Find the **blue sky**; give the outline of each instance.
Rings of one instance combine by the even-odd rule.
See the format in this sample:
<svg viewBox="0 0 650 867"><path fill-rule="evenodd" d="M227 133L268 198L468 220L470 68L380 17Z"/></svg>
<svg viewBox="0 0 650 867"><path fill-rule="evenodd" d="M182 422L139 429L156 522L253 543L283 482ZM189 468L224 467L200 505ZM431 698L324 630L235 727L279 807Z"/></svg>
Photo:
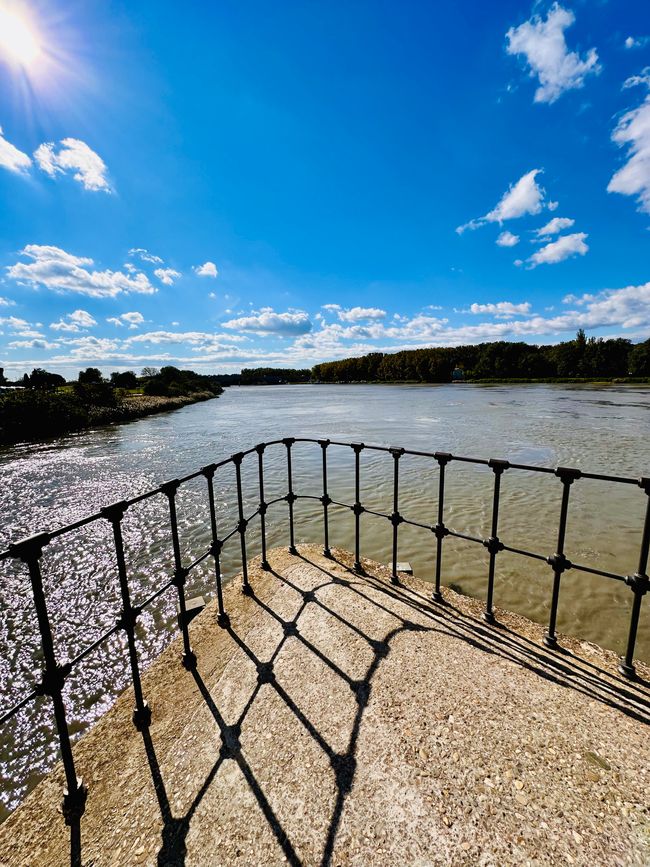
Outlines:
<svg viewBox="0 0 650 867"><path fill-rule="evenodd" d="M506 339L543 343L567 339L581 326L594 335L650 336L650 9L636 0L578 0L561 4L510 2L256 2L57 2L0 0L0 363L11 376L41 365L71 377L88 364L110 370L166 364L225 372L256 365L303 366L369 351Z"/></svg>

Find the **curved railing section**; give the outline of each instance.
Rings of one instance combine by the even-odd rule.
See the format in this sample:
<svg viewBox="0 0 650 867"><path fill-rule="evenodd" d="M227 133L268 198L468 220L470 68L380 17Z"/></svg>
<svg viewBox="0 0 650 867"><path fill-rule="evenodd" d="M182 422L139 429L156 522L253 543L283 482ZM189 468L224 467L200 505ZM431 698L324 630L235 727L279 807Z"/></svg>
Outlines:
<svg viewBox="0 0 650 867"><path fill-rule="evenodd" d="M67 676L90 654L118 631L125 632L135 699L133 722L140 729L148 727L152 715L143 694L135 636L136 620L146 608L172 587L177 594L184 667L193 669L197 661L190 642L184 585L193 569L211 557L213 562L219 625L228 624L222 589L221 555L224 545L239 535L241 554L242 591L249 594L247 531L252 520L259 518L262 569L268 569L266 538L266 510L283 503L287 506L289 553L296 553L294 505L298 499L319 501L323 512L323 552L330 557L329 510L332 506L348 508L354 515L354 569L361 572L362 515L367 514L386 519L392 527L392 581L398 583L399 528L403 523L434 534L436 561L432 600L443 603L440 588L445 538L454 537L483 546L489 554L484 620L494 624L493 598L496 558L504 551L549 564L553 577L550 616L544 642L549 649L557 647L556 622L562 573L571 569L627 584L634 595L626 651L619 664L619 674L632 680L635 676L634 655L642 598L650 587L647 569L650 544L650 477L633 478L590 473L567 467L551 468L455 455L332 440L291 437L259 444L181 478L173 479L131 499L116 502L72 524L24 538L0 553L0 561L12 558L23 563L29 575L42 648L44 664L40 682L11 707L0 713L0 724L4 724L38 696L47 695L51 699L66 783L62 810L67 824L76 826L84 811L87 794L86 786L77 777L62 692ZM112 528L115 560L122 607L115 624L73 658L63 663L57 659L41 570L42 554L53 540L94 522L108 522ZM572 485L579 480L595 480L640 487L647 500L637 570L633 575L622 575L573 562L565 555L565 538ZM508 545L498 535L501 480L505 472L520 472L554 475L561 486L561 502L555 552L548 556ZM174 563L174 573L143 601L132 602L121 525L128 508L156 496L167 499ZM490 537L482 538L455 531L445 524L445 489L449 471L455 462L490 467L494 478ZM435 461L439 470L437 516L435 525L408 519L400 513L400 460L405 454ZM190 564L183 562L176 510L178 488L199 477L205 478L211 526L211 545ZM366 508L361 501L361 456L364 451L384 452L393 462L392 512L383 513ZM296 493L293 486L292 447L297 443L310 443L322 449L322 488L318 494ZM328 452L333 447L353 450L355 503L342 503L331 498L328 491ZM214 486L215 473L229 464L235 468L238 521L226 532L218 528ZM286 452L287 493L270 501L265 500L264 475L264 453L270 447L283 448ZM259 505L252 514L245 515L241 468L245 460L256 460L259 485Z"/></svg>

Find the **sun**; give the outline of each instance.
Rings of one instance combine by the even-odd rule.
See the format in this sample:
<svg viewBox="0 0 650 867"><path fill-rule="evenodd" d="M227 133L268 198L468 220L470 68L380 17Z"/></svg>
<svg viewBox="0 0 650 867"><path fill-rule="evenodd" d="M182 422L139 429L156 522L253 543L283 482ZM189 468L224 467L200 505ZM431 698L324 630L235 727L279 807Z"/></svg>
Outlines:
<svg viewBox="0 0 650 867"><path fill-rule="evenodd" d="M0 6L0 57L24 68L30 67L41 53L41 49L36 32L25 17Z"/></svg>

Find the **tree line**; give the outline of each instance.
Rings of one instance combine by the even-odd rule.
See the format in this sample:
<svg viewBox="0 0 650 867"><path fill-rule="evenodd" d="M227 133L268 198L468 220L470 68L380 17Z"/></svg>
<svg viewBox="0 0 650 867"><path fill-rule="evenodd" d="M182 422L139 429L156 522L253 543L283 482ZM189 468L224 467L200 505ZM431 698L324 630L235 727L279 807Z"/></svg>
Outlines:
<svg viewBox="0 0 650 867"><path fill-rule="evenodd" d="M522 342L502 341L453 347L439 347L408 350L388 354L377 352L363 356L318 364L312 368L312 380L319 382L391 381L450 382L454 376L465 380L506 379L576 379L650 377L650 340L634 345L628 339L618 338L607 339L588 337L581 328L573 340L553 345L533 345Z"/></svg>

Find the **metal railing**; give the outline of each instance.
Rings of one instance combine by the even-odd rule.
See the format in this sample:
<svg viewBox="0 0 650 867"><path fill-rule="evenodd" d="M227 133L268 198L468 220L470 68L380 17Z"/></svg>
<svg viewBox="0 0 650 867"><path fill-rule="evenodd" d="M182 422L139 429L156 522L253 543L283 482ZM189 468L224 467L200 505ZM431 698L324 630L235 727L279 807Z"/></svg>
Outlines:
<svg viewBox="0 0 650 867"><path fill-rule="evenodd" d="M562 574L571 569L627 584L633 595L627 646L618 668L623 678L635 678L634 655L642 598L650 587L647 569L650 544L650 480L589 473L566 467L551 468L512 463L505 460L464 457L443 452L429 452L324 439L286 438L258 445L178 479L171 480L132 499L116 502L81 520L49 532L42 532L12 544L0 554L0 561L11 559L22 561L28 571L44 660L41 682L0 715L0 724L6 723L38 696L50 696L66 783L62 810L67 824L78 828L87 798L87 788L77 776L63 696L66 679L85 658L120 630L126 635L135 702L133 721L138 730L148 727L152 715L143 694L135 635L136 621L143 611L170 588L176 588L183 649L182 662L189 671L196 666L196 657L191 646L186 605L185 586L189 573L210 557L213 561L219 625L228 625L222 589L221 557L224 545L239 535L241 552L242 592L251 594L248 573L247 531L252 520L259 517L262 568L268 570L266 530L267 509L285 502L288 508L289 553L296 554L294 505L298 499L317 501L322 505L323 527L323 553L330 557L329 508L341 506L354 514L354 569L361 573L362 516L366 514L385 519L392 525L392 582L399 583L398 566L399 528L403 523L432 533L435 538L436 562L432 600L442 604L441 584L444 540L450 536L483 546L489 554L484 620L495 623L493 604L496 558L504 551L549 564L553 578L549 623L543 642L550 648L557 648L556 623ZM106 520L112 527L116 568L122 607L115 624L73 658L63 663L57 659L41 570L42 553L53 540L89 524ZM596 480L640 487L646 497L645 518L636 573L623 575L572 562L564 552L571 486L578 480ZM556 476L562 487L556 549L550 556L507 545L498 535L501 477L512 470ZM121 524L128 508L158 495L167 498L174 564L173 575L144 600L134 605L131 596ZM445 490L450 466L455 463L482 465L491 469L494 477L490 536L486 539L455 531L445 524ZM206 480L212 540L210 547L188 565L183 564L176 508L177 492L182 485L201 476ZM400 461L406 454L435 462L439 471L436 524L409 520L400 513ZM392 512L385 513L366 508L361 501L361 455L364 450L385 453L393 460ZM322 489L320 494L295 493L293 485L292 450L295 443L312 443L322 450ZM335 446L354 451L354 503L342 503L331 498L328 491L328 450ZM214 484L215 473L229 464L235 468L238 521L235 526L221 536L217 523ZM264 454L268 447L286 449L287 493L269 501L265 501ZM260 504L251 515L245 516L241 467L245 458L256 454Z"/></svg>

